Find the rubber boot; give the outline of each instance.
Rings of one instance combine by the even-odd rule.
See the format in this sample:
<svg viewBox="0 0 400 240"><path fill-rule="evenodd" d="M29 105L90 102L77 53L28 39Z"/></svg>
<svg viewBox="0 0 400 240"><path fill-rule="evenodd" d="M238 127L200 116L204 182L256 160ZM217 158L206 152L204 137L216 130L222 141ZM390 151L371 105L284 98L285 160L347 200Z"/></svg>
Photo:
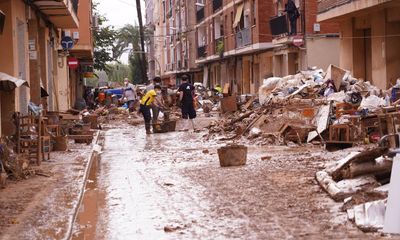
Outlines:
<svg viewBox="0 0 400 240"><path fill-rule="evenodd" d="M150 123L145 123L146 134L151 134L151 127Z"/></svg>

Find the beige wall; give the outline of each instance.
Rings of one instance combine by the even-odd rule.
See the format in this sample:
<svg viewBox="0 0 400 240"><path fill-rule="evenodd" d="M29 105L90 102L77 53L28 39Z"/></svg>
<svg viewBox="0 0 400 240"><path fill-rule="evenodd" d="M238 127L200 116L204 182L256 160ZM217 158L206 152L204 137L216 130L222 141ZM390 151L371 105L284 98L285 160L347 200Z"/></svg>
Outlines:
<svg viewBox="0 0 400 240"><path fill-rule="evenodd" d="M306 65L310 67L316 66L319 68L326 69L331 64L335 64L333 65L339 66L340 54L340 42L339 38L312 38L307 40L306 44L307 48L306 61Z"/></svg>
<svg viewBox="0 0 400 240"><path fill-rule="evenodd" d="M355 77L364 79L372 82L373 84L382 89L387 89L393 86L400 74L400 19L397 15L393 14L393 9L381 9L368 11L349 17L341 22L340 59L340 66L351 71ZM395 11L399 12L400 8L397 8Z"/></svg>
<svg viewBox="0 0 400 240"><path fill-rule="evenodd" d="M0 8L6 15L6 19L4 31L2 35L0 35L0 58L0 72L4 72L13 76L18 77L20 71L18 63L19 63L17 40L17 29L18 19L21 23L25 23L25 6L23 1L0 0ZM21 90L21 88L11 92L1 92L1 134L10 135L14 133L15 126L12 122L12 117L15 111L20 111L19 104L20 93L26 94L26 98L29 99L29 90L24 87L25 89ZM28 58L27 45L28 35L27 28L25 24L25 39L26 43L24 47L24 56L27 61ZM29 64L25 65L26 80L29 82Z"/></svg>

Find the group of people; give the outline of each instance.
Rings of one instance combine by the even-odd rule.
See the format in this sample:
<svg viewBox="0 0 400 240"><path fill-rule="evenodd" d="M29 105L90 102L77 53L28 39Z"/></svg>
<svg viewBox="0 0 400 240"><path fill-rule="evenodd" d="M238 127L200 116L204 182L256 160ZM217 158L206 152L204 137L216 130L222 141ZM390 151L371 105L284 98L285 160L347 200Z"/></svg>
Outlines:
<svg viewBox="0 0 400 240"><path fill-rule="evenodd" d="M159 77L155 77L152 84L148 85L145 90L144 95L141 97L139 111L142 115L144 119L145 123L146 134L151 134L151 123L156 124L160 113L158 112L168 110L164 103L162 95L161 78ZM189 81L189 76L185 75L181 76L182 83L180 85L177 93L182 113L182 118L185 122L183 123L186 128L190 123L194 131L195 129L194 119L196 118L196 111L194 105L195 92L195 88ZM126 79L124 81L124 87L122 97L124 99L126 99L128 106L130 112L134 111L134 107L136 102L138 98L137 92L135 86Z"/></svg>

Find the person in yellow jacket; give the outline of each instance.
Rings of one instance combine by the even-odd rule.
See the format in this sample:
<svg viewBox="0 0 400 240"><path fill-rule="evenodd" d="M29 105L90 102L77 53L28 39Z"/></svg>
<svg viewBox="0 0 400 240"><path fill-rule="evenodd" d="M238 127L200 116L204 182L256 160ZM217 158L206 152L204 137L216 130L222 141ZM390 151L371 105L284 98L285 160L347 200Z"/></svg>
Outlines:
<svg viewBox="0 0 400 240"><path fill-rule="evenodd" d="M140 102L140 111L142 114L144 118L145 124L146 134L151 134L151 118L152 120L150 109L153 104L160 108L162 108L163 104L157 99L157 95L161 95L161 86L157 85L155 85L153 90L148 91L142 98Z"/></svg>

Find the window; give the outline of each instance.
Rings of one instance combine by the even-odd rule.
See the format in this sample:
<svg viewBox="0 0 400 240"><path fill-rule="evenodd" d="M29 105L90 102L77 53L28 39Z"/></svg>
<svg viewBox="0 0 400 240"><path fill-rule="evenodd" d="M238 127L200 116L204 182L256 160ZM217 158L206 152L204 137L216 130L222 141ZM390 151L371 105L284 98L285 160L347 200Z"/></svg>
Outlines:
<svg viewBox="0 0 400 240"><path fill-rule="evenodd" d="M165 24L166 18L166 5L164 0L163 1L162 3L163 7L163 21Z"/></svg>
<svg viewBox="0 0 400 240"><path fill-rule="evenodd" d="M233 28L234 19L234 15L232 10L230 16L231 14L231 25L233 29L234 27Z"/></svg>
<svg viewBox="0 0 400 240"><path fill-rule="evenodd" d="M256 25L257 14L256 9L256 1L254 0L252 0L252 11L253 25Z"/></svg>

